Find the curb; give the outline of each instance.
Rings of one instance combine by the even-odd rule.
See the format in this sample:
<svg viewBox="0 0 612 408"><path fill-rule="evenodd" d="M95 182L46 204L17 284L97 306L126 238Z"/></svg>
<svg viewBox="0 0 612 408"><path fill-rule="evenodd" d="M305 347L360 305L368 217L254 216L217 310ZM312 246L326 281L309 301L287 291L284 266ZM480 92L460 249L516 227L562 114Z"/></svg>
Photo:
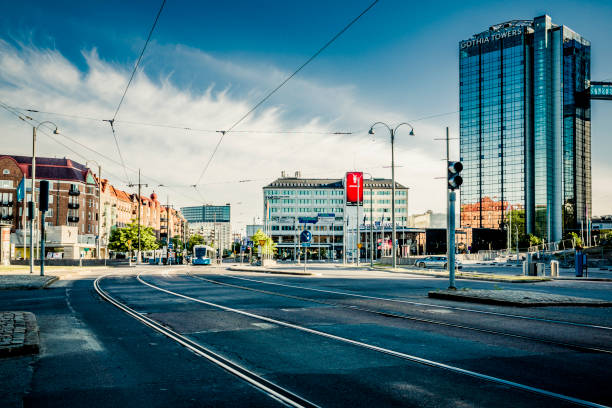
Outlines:
<svg viewBox="0 0 612 408"><path fill-rule="evenodd" d="M38 354L40 350L39 330L35 315L29 312L12 312L15 313L23 313L25 325L25 329L22 342L18 344L5 346L0 346L0 358L4 358L20 356L32 354Z"/></svg>
<svg viewBox="0 0 612 408"><path fill-rule="evenodd" d="M612 307L612 302L603 301L599 302L552 302L530 303L499 299L484 298L475 296L470 296L433 291L429 291L427 296L430 298L475 303L506 306L527 307L563 306L598 307Z"/></svg>
<svg viewBox="0 0 612 408"><path fill-rule="evenodd" d="M309 272L303 273L305 272L289 271L278 270L266 269L254 269L254 267L250 268L246 267L228 267L227 270L233 271L256 272L261 273L276 274L285 275L306 276L310 276L313 274Z"/></svg>
<svg viewBox="0 0 612 408"><path fill-rule="evenodd" d="M12 285L4 284L0 283L0 290L29 290L46 289L50 285L55 282L59 280L59 276L53 276L49 275L45 276L46 280L40 284L31 282L27 283L16 283Z"/></svg>
<svg viewBox="0 0 612 408"><path fill-rule="evenodd" d="M473 276L465 275L465 272L460 272L455 275L456 279L458 279L498 282L515 283L533 283L551 281L551 277L543 277L531 279L503 278L489 277ZM449 279L447 274L430 273L422 270L413 270L407 269L399 271L386 268L375 267L369 269L372 270L384 271L394 273L405 273L422 276Z"/></svg>

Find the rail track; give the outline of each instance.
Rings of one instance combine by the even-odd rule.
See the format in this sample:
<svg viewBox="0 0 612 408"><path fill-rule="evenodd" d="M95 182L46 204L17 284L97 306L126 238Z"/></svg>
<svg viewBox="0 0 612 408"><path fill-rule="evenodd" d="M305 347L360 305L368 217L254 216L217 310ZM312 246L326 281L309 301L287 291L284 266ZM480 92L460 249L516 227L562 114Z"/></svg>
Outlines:
<svg viewBox="0 0 612 408"><path fill-rule="evenodd" d="M233 308L183 294L158 286L143 279L139 273L137 280L144 285L161 292L183 299L199 303L204 305L269 323L298 330L303 332L308 333L384 354L415 363L478 379L484 381L532 393L566 402L589 407L596 407L601 408L606 406L597 403L581 399L516 382L447 364L374 345L292 323Z"/></svg>

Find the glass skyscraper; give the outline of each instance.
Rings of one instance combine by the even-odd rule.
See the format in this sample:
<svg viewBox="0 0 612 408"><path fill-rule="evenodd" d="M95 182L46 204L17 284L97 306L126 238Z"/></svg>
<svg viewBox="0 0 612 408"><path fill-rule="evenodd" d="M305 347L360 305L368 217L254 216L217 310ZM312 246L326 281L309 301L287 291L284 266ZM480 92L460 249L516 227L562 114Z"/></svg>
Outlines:
<svg viewBox="0 0 612 408"><path fill-rule="evenodd" d="M460 155L464 166L461 194L461 227L502 228L508 221L510 212L516 217L524 218L525 233L532 233L548 241L559 241L565 232L578 229L589 215L591 204L590 101L586 92L590 78L590 43L567 27L553 24L549 16L542 16L531 20L514 20L494 26L459 43L460 85Z"/></svg>

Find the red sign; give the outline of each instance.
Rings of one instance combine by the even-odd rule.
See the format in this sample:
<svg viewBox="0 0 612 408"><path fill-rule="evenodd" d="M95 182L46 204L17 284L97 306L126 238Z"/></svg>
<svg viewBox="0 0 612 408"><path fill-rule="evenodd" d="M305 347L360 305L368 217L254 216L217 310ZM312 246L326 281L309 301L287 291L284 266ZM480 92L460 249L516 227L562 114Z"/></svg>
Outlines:
<svg viewBox="0 0 612 408"><path fill-rule="evenodd" d="M346 180L345 184L346 188L346 203L363 203L363 190L364 186L363 173L361 172L346 172Z"/></svg>

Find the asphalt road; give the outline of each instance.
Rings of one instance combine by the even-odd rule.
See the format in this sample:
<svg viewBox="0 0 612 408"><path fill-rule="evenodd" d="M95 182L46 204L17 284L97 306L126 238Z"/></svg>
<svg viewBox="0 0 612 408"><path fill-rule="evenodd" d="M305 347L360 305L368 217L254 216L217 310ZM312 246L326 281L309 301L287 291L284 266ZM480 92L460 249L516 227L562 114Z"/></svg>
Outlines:
<svg viewBox="0 0 612 408"><path fill-rule="evenodd" d="M102 279L99 286L115 299L214 352L320 406L573 406L570 402L442 368L441 364L600 404L612 405L612 392L608 385L612 364L612 353L587 351L579 347L600 348L612 352L612 331L587 325L612 327L610 308L564 307L517 308L467 304L426 298L427 291L446 287L444 279L380 273L320 271L321 276L295 277L231 273L221 268L185 268L143 267L136 270L147 283L188 297L162 292L139 281L132 270ZM102 300L93 289L93 279L85 278L40 291L5 291L0 294L0 310L28 310L37 314L43 349L39 358L0 359L0 406L29 406L259 406L280 406L278 401ZM517 284L459 281L460 286L475 288L519 288L606 299L612 299L612 282L548 282L536 284ZM415 362L415 358L426 359L435 365ZM414 357L409 359L385 351ZM509 315L530 317L520 320ZM367 345L351 344L346 339Z"/></svg>

